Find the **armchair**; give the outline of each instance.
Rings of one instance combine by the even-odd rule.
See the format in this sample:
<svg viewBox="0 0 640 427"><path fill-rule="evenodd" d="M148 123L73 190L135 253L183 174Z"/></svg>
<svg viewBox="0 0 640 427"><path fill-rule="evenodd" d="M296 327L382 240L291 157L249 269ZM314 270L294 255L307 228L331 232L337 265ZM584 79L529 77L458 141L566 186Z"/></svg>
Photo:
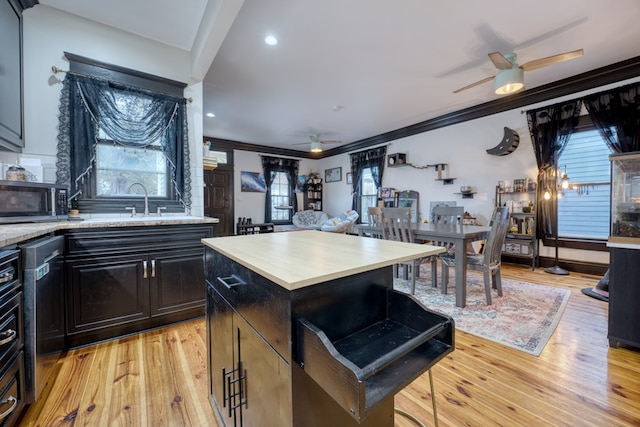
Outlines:
<svg viewBox="0 0 640 427"><path fill-rule="evenodd" d="M325 212L310 210L306 210L299 212L295 213L292 219L293 224L298 228L312 229L319 230L328 218L328 216Z"/></svg>

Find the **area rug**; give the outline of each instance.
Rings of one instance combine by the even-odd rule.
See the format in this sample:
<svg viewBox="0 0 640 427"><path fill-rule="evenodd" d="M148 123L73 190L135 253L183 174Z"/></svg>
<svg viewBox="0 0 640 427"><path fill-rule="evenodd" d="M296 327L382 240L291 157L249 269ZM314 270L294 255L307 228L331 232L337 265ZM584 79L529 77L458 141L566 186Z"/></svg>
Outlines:
<svg viewBox="0 0 640 427"><path fill-rule="evenodd" d="M537 356L541 353L561 318L571 293L569 290L502 278L503 296L498 298L496 290L492 290L492 303L489 307L486 303L482 273L467 272L467 305L463 308L455 307L455 279L450 277L447 295L442 294L439 288L432 288L429 269L423 268L416 282L416 297L428 308L454 318L456 328L469 333L525 352ZM410 293L410 280L394 279L394 290ZM438 285L442 282L438 276Z"/></svg>

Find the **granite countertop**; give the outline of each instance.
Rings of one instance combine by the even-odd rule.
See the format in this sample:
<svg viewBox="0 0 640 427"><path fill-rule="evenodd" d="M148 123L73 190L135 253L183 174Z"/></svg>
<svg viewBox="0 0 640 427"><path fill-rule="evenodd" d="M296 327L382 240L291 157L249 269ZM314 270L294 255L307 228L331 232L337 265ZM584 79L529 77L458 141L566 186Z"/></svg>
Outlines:
<svg viewBox="0 0 640 427"><path fill-rule="evenodd" d="M129 217L104 217L90 218L79 221L59 221L32 223L25 223L0 225L0 247L2 247L32 239L55 231L69 229L115 227L148 226L190 224L215 224L220 221L216 218L189 216L184 215L180 216L174 216L166 215L164 216L145 216Z"/></svg>

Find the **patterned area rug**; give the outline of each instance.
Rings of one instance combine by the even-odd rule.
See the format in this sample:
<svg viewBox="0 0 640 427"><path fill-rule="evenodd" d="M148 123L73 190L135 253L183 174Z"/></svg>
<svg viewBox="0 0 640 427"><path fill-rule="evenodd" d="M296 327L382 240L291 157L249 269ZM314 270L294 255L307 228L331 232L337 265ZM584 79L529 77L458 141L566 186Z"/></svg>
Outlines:
<svg viewBox="0 0 640 427"><path fill-rule="evenodd" d="M503 297L498 297L496 291L492 289L492 305L486 306L483 279L482 275L475 272L467 272L467 306L463 308L455 307L455 296L454 277L450 277L447 295L443 295L439 288L432 288L429 268L423 267L416 282L416 296L426 307L452 317L455 321L455 328L537 356L541 353L561 318L571 293L568 290L502 278ZM410 293L410 280L394 279L394 289ZM441 283L440 276L437 284Z"/></svg>

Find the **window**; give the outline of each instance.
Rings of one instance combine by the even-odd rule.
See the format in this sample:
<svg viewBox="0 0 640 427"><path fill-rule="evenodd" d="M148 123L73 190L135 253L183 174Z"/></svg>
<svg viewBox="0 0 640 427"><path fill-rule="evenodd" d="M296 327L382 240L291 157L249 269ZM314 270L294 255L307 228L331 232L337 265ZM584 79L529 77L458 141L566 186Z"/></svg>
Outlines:
<svg viewBox="0 0 640 427"><path fill-rule="evenodd" d="M366 167L363 171L360 186L361 191L360 198L360 206L361 210L360 214L361 222L365 223L369 223L368 212L368 208L377 206L378 193L378 189L375 184L372 174L372 167Z"/></svg>
<svg viewBox="0 0 640 427"><path fill-rule="evenodd" d="M150 197L159 197L166 198L168 194L168 170L165 158L158 144L143 149L116 145L110 141L101 139L96 148L96 177L95 181L96 189L95 194L99 197L127 197L131 195L129 188L134 183L142 183L147 190ZM139 197L134 191L132 196Z"/></svg>
<svg viewBox="0 0 640 427"><path fill-rule="evenodd" d="M70 191L69 202L87 213L125 213L125 207L135 206L138 211L143 205L142 190L139 185L128 191L132 184L139 183L147 189L150 210L163 207L168 212L184 212L191 209L191 186L186 103L183 94L185 84L65 53L70 62L70 70L66 73L61 93L60 104L57 166L57 182L69 185Z"/></svg>
<svg viewBox="0 0 640 427"><path fill-rule="evenodd" d="M290 195L292 191L287 172L279 171L275 173L275 177L271 185L271 222L287 222L291 221L291 209L288 207L291 206Z"/></svg>
<svg viewBox="0 0 640 427"><path fill-rule="evenodd" d="M610 166L609 157L610 151L597 130L591 129L574 131L558 160L560 172L566 172L571 184L579 184L577 189L564 190L558 201L558 223L559 237L588 240L607 239L610 229Z"/></svg>

